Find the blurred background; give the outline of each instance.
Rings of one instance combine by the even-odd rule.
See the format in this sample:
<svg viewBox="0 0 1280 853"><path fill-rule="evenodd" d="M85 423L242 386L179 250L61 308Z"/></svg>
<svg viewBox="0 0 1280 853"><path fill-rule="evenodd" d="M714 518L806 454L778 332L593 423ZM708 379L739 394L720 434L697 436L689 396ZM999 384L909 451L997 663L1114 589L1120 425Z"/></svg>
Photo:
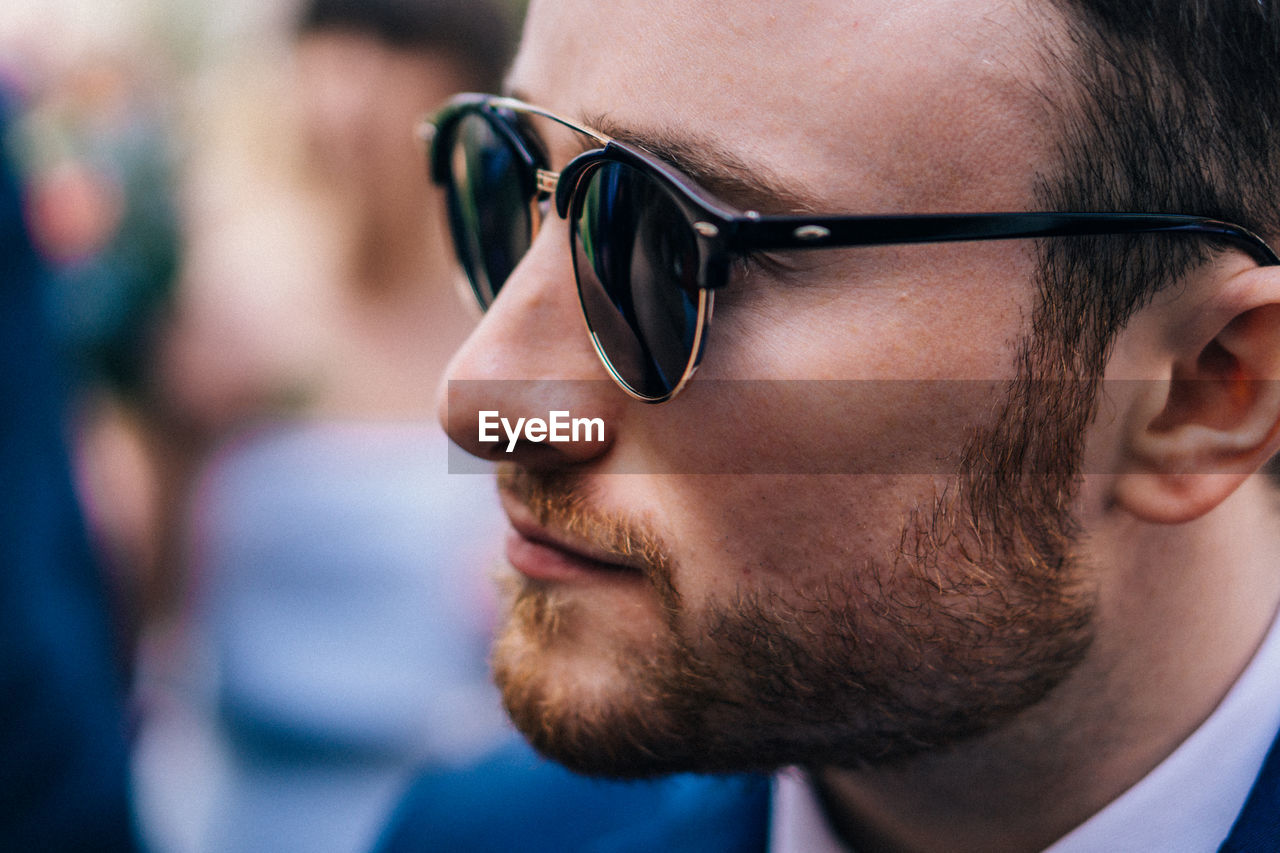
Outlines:
<svg viewBox="0 0 1280 853"><path fill-rule="evenodd" d="M434 390L447 358L476 319L456 294L456 275L413 125L456 90L496 90L514 42L521 9L515 0L9 0L0 6L0 102L9 105L3 145L20 181L23 219L44 265L39 300L58 355L73 476L116 640L111 653L126 686L132 805L144 846L155 851L368 850L403 787L419 769L470 762L512 738L487 675L485 657L493 610L487 570L500 550L498 515L489 477L446 474L446 440L434 422Z"/></svg>

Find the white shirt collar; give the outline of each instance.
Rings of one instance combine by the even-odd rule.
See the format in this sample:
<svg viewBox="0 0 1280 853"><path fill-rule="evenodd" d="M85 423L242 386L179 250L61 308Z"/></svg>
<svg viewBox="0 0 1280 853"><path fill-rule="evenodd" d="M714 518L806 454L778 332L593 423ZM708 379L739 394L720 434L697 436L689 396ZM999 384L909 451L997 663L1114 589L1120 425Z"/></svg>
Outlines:
<svg viewBox="0 0 1280 853"><path fill-rule="evenodd" d="M1280 622L1277 618L1245 671L1206 721L1170 755L1137 784L1050 847L1045 853L1151 853L1209 853L1218 849L1239 814L1280 726L1280 633ZM826 819L814 788L803 772L790 767L776 775L771 810L769 853L848 853Z"/></svg>
<svg viewBox="0 0 1280 853"><path fill-rule="evenodd" d="M1280 725L1280 622L1275 621L1253 659L1210 717L1154 770L1118 798L1050 847L1046 853L1089 853L1103 849L1111 853L1147 853L1156 849L1168 853L1199 853L1216 850L1228 834L1244 804Z"/></svg>
<svg viewBox="0 0 1280 853"><path fill-rule="evenodd" d="M845 853L846 849L836 836L825 816L816 791L804 771L793 767L784 770L775 775L771 808L769 853Z"/></svg>

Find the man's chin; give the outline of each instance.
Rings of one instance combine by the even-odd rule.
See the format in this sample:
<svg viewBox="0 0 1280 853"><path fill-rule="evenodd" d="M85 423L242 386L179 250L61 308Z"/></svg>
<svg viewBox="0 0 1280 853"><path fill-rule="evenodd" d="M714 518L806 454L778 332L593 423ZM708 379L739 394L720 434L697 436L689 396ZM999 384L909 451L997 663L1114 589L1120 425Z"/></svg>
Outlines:
<svg viewBox="0 0 1280 853"><path fill-rule="evenodd" d="M691 715L682 709L686 700L663 688L656 661L648 655L624 655L581 637L569 643L561 626L551 627L565 614L555 614L545 601L528 601L523 615L518 602L494 648L493 669L508 715L534 748L547 757L580 774L616 778L644 778L692 769L697 760L690 745L695 741ZM649 661L640 665L631 658Z"/></svg>
<svg viewBox="0 0 1280 853"><path fill-rule="evenodd" d="M515 686L499 677L507 712L513 722L533 747L544 756L578 773L602 777L639 779L689 770L693 763L689 750L679 747L680 737L653 724L655 718L664 716L662 711L650 715L638 707L608 707L577 702L571 691L558 690L556 699L528 682Z"/></svg>
<svg viewBox="0 0 1280 853"><path fill-rule="evenodd" d="M595 726L584 726L575 729L574 723L564 720L553 721L547 726L520 719L513 713L512 718L529 743L542 755L576 773L599 778L637 780L646 779L698 769L692 757L685 751L660 751L630 738L628 729L618 728L606 732Z"/></svg>

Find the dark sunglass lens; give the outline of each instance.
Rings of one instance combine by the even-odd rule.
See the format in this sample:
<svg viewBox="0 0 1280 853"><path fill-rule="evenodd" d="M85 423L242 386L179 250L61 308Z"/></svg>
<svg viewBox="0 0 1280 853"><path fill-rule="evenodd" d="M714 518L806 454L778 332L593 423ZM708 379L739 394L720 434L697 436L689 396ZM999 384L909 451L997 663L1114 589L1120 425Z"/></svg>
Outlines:
<svg viewBox="0 0 1280 853"><path fill-rule="evenodd" d="M532 232L530 200L526 194L523 172L525 163L510 142L497 132L489 119L472 112L460 119L454 129L450 152L450 180L447 191L449 217L454 242L459 258L482 307L488 307L529 246Z"/></svg>
<svg viewBox="0 0 1280 853"><path fill-rule="evenodd" d="M588 181L572 220L575 270L584 313L598 345L616 376L636 394L649 399L665 399L680 382L693 357L697 341L699 302L699 248L689 220L663 185L639 169L612 160L595 167L583 180Z"/></svg>

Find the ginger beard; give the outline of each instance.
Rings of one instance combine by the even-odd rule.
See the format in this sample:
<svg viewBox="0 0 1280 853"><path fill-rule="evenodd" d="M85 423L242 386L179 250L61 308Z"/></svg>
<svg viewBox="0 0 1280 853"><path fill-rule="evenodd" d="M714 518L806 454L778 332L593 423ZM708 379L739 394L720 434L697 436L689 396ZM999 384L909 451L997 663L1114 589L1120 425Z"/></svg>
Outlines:
<svg viewBox="0 0 1280 853"><path fill-rule="evenodd" d="M1094 593L1082 580L1069 507L1076 488L1084 428L1093 415L1094 383L1046 388L1024 378L1014 381L992 427L981 429L966 444L958 474L923 507L905 513L900 542L882 560L834 568L818 588L740 589L732 601L711 601L690 613L678 591L682 568L655 532L635 520L607 517L592 509L589 492L574 475L503 469L500 486L531 509L541 523L570 532L616 554L644 555L643 575L660 605L665 630L632 648L622 625L608 637L581 630L581 602L573 592L519 577L510 584L511 608L494 651L494 669L509 715L538 751L578 772L634 778L680 771L768 771L790 764L856 767L890 763L980 734L1039 701L1083 658L1091 639ZM574 668L584 647L605 661L605 677L583 680Z"/></svg>

